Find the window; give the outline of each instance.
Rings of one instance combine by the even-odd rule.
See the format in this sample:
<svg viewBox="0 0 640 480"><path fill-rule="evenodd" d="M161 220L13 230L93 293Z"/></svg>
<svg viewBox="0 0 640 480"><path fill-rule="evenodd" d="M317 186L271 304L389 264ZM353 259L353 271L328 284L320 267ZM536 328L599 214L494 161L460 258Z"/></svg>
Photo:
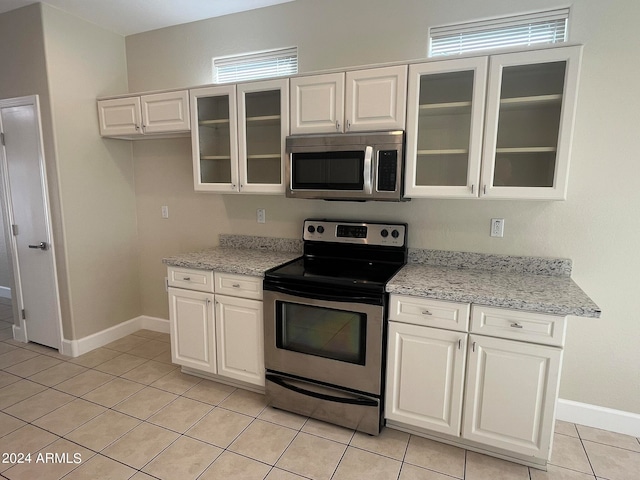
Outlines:
<svg viewBox="0 0 640 480"><path fill-rule="evenodd" d="M567 31L569 12L568 8L535 13L453 25L430 28L430 41L429 56L455 55L489 49L563 42L567 41Z"/></svg>
<svg viewBox="0 0 640 480"><path fill-rule="evenodd" d="M298 70L297 53L297 47L265 51L239 55L215 58L213 61L213 75L215 83L223 83L236 82L281 76L287 76L296 74Z"/></svg>

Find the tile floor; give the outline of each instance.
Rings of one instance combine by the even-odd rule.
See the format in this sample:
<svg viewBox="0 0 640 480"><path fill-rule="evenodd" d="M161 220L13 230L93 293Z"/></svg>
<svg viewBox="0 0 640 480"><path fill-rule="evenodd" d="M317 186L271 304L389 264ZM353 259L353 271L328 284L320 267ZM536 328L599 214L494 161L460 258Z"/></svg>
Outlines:
<svg viewBox="0 0 640 480"><path fill-rule="evenodd" d="M552 462L547 473L388 429L376 438L267 407L263 396L181 373L170 361L168 335L143 330L77 358L63 357L53 350L33 344L21 344L6 337L7 326L4 305L0 306L0 388L0 453L31 453L31 464L0 463L0 477L11 479L127 479L138 480L159 478L171 480L252 479L283 480L310 479L489 480L629 480L640 478L640 439L562 422L557 423Z"/></svg>

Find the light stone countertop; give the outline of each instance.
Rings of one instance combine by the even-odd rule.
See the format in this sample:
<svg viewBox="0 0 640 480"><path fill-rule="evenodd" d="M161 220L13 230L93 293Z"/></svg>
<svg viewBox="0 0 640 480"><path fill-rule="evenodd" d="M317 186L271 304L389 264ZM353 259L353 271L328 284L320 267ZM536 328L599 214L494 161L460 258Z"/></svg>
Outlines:
<svg viewBox="0 0 640 480"><path fill-rule="evenodd" d="M212 270L220 272L264 277L264 271L294 259L300 256L300 252L281 252L277 251L245 248L217 247L203 251L181 254L163 259L163 263L171 266L207 270Z"/></svg>
<svg viewBox="0 0 640 480"><path fill-rule="evenodd" d="M449 267L445 266L411 263L405 266L391 279L386 288L387 292L441 300L445 300L530 311L564 316L571 315L596 318L600 316L600 309L580 288L568 275L548 275Z"/></svg>

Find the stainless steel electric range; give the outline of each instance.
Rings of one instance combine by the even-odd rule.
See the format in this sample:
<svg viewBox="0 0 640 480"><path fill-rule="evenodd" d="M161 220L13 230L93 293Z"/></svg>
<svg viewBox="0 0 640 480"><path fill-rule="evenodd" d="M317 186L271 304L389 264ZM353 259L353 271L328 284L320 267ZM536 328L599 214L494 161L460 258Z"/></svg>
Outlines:
<svg viewBox="0 0 640 480"><path fill-rule="evenodd" d="M407 261L407 224L352 222L308 219L304 221L303 240L303 256L266 272L263 285L264 298L266 393L272 406L351 428L374 435L378 435L383 423L383 403L387 297L384 286Z"/></svg>

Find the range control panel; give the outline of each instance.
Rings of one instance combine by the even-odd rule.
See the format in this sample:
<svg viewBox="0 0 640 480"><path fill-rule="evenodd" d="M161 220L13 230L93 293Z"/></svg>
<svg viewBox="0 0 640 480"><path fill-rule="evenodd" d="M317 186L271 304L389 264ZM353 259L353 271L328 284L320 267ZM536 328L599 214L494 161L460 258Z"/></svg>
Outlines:
<svg viewBox="0 0 640 480"><path fill-rule="evenodd" d="M358 222L346 222L322 220L305 220L304 225L303 240L308 241L316 241L384 246L404 247L406 242L407 224L393 224Z"/></svg>

